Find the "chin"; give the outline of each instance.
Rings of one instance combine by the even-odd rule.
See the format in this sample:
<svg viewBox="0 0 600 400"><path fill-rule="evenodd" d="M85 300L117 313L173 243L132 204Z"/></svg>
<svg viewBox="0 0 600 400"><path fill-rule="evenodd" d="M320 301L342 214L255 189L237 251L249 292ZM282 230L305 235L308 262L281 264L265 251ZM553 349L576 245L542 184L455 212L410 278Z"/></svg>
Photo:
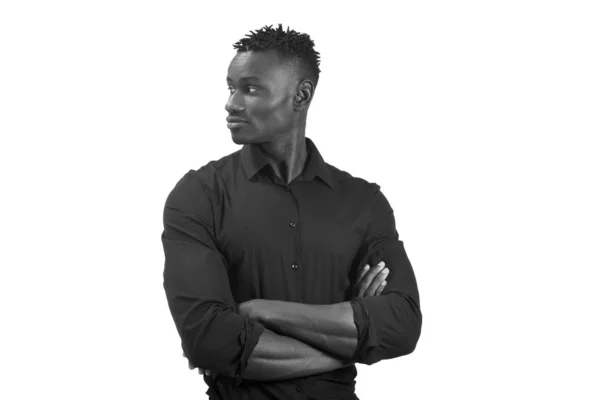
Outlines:
<svg viewBox="0 0 600 400"><path fill-rule="evenodd" d="M265 140L261 141L261 135L254 132L249 132L242 129L235 129L231 131L231 135L232 141L236 144L240 145L251 144L255 144L260 143Z"/></svg>
<svg viewBox="0 0 600 400"><path fill-rule="evenodd" d="M235 144L239 145L243 145L251 143L249 141L245 140L234 135L232 135L232 140Z"/></svg>
<svg viewBox="0 0 600 400"><path fill-rule="evenodd" d="M231 136L232 140L235 144L242 145L248 144L252 143L252 139L251 136L245 135L235 131L231 131Z"/></svg>

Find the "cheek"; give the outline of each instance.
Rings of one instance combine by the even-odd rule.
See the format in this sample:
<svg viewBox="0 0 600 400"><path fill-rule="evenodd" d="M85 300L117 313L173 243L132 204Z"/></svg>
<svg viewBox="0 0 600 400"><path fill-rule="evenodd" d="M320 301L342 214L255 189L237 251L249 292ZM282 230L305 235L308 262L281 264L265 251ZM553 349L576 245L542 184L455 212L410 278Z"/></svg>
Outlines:
<svg viewBox="0 0 600 400"><path fill-rule="evenodd" d="M287 99L284 98L257 105L253 108L252 117L255 118L257 123L264 126L274 127L285 126L290 123L290 107L287 103Z"/></svg>

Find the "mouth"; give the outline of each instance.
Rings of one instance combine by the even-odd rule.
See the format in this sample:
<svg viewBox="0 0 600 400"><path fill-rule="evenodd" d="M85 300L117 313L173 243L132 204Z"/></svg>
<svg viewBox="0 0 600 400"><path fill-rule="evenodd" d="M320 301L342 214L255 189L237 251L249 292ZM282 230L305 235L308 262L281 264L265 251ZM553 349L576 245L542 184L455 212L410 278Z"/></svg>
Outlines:
<svg viewBox="0 0 600 400"><path fill-rule="evenodd" d="M239 120L232 120L230 123L228 120L227 127L230 129L240 128L241 127L248 124L248 122Z"/></svg>

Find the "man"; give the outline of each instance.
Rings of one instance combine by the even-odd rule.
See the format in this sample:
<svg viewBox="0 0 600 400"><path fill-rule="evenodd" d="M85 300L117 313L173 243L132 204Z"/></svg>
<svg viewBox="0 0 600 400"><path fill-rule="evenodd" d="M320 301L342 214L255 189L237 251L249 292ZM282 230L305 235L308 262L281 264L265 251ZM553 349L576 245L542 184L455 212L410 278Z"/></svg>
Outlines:
<svg viewBox="0 0 600 400"><path fill-rule="evenodd" d="M412 353L420 336L421 318L419 296L413 270L396 231L393 211L378 185L364 181L325 163L313 142L305 136L307 112L319 79L319 55L310 36L267 26L246 36L233 46L238 50L228 69L227 82L230 94L226 107L228 124L234 142L244 148L187 174L177 184L166 201L162 239L165 253L164 286L171 312L191 368L200 368L212 399L355 399L356 363L370 364ZM330 132L342 140L344 132Z"/></svg>

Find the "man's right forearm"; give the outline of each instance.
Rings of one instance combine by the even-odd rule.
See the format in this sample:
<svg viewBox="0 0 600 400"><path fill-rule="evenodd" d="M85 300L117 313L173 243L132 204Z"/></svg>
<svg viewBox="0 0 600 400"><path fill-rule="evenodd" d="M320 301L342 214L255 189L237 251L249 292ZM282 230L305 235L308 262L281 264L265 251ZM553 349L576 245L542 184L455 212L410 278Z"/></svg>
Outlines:
<svg viewBox="0 0 600 400"><path fill-rule="evenodd" d="M348 360L342 360L295 339L277 334L270 330L265 329L253 351L248 361L247 367L242 374L242 378L251 380L268 381L297 378L335 370L353 364Z"/></svg>

